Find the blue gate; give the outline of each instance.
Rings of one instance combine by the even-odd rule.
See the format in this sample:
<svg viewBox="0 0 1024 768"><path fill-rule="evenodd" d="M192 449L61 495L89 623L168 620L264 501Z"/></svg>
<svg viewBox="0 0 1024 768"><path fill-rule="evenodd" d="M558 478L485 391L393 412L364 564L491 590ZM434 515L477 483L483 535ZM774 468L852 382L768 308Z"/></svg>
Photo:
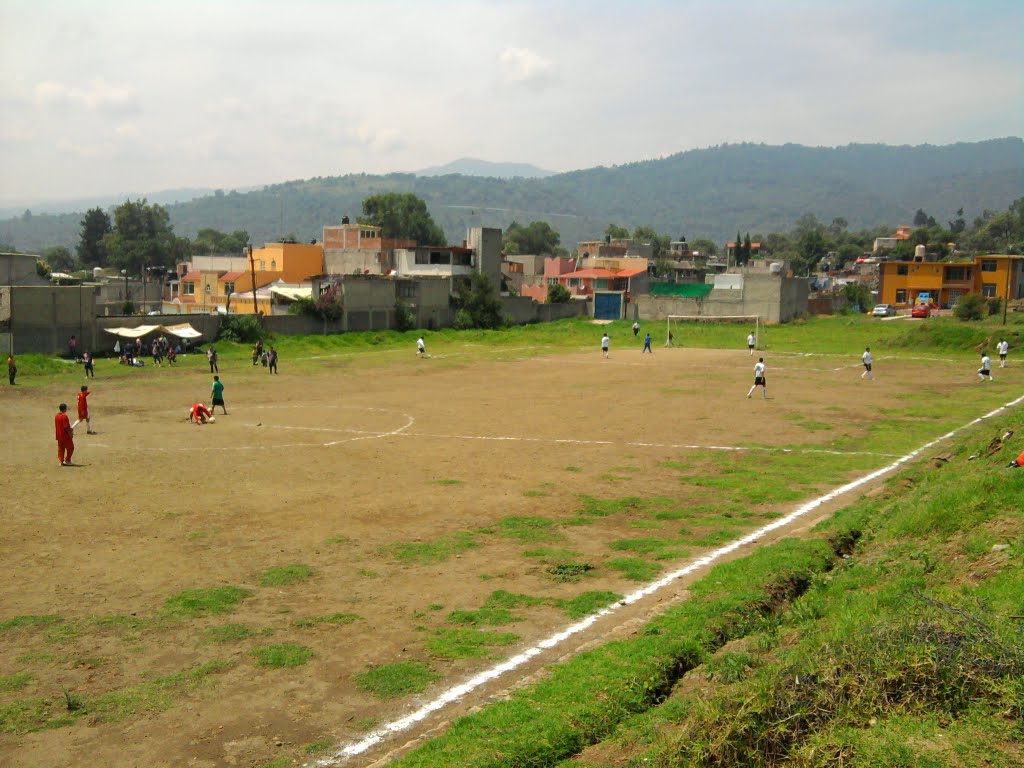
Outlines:
<svg viewBox="0 0 1024 768"><path fill-rule="evenodd" d="M623 294L610 292L606 293L594 293L594 319L603 320L618 320L622 318L622 306Z"/></svg>

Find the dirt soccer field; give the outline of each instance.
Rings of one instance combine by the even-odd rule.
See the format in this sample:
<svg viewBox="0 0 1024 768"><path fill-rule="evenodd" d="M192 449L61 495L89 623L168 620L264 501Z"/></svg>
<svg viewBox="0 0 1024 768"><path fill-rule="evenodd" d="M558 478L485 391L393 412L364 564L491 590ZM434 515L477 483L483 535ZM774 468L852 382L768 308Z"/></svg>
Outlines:
<svg viewBox="0 0 1024 768"><path fill-rule="evenodd" d="M77 430L75 467L58 467L52 428L57 403L65 401L73 412L77 385L0 391L7 429L0 450L3 496L0 674L0 764L12 766L254 766L299 764L361 737L472 674L537 642L587 612L792 509L802 501L880 467L924 441L905 433L940 435L1020 393L1019 371L982 385L969 364L878 355L875 382L861 381L859 358L767 354L770 400L747 399L754 359L745 352L658 348L653 356L615 348L607 361L596 351L487 358L468 345L462 353L420 361L407 351L380 354L370 364L339 357L288 365L275 377L241 362L220 365L229 415L201 428L185 422L188 405L210 399L206 361L193 357L177 370L144 368L133 377L105 380L102 360L90 395L96 436ZM418 694L390 688L379 668L421 677ZM891 428L869 432L883 414ZM348 762L366 766L372 754Z"/></svg>

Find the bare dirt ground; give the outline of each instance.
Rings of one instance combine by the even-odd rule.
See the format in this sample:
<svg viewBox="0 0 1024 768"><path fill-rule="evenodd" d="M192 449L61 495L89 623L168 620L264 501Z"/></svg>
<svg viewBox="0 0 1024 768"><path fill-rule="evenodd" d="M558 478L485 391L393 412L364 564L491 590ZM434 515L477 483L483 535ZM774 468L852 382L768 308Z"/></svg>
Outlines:
<svg viewBox="0 0 1024 768"><path fill-rule="evenodd" d="M184 421L190 403L208 399L210 375L197 358L177 370L142 369L132 378L104 381L104 360L91 387L96 436L78 430L74 468L57 466L52 421L58 401L73 403L77 388L4 389L0 397L7 427L3 444L0 622L25 615L60 617L52 623L10 628L0 634L0 676L31 675L26 684L0 691L0 707L31 701L52 719L68 715L66 693L107 707L86 706L84 715L28 733L0 733L0 765L30 766L97 766L263 766L278 759L304 760L310 742L346 743L414 707L444 687L494 663L493 657L447 661L429 656L424 639L445 626L449 611L479 609L496 590L566 599L592 589L628 593L638 585L600 564L623 553L608 548L612 541L651 535L655 524L627 513L598 518L590 525L571 525L584 496L607 499L663 497L714 511L715 489L689 487L673 467L700 455L707 473L741 466L756 486L758 465L748 452L708 451L694 446L825 446L835 433L863 434L877 408L907 390L921 364L895 362L874 382L862 382L856 359L769 357L770 400L746 399L753 362L744 351L658 350L654 356L616 349L608 361L596 353L551 355L519 360L479 361L468 348L464 356L423 360L395 353L371 367L330 359L273 377L242 363L221 367L229 415L200 428ZM356 689L354 676L372 666L413 659L425 661L444 678L419 696L382 700ZM229 615L166 619L165 602L185 589L239 586L251 592ZM520 635L520 644L494 652L508 656L569 623L564 611L543 604L519 611L521 621L499 628ZM526 551L539 546L575 550L575 560L598 566L580 583L558 583ZM476 544L434 564L397 558L393 545L438 542L463 532ZM305 645L315 654L304 666L282 669L257 666L252 649L274 643ZM509 535L501 522L513 516L554 519L549 541L527 541ZM265 570L294 563L311 567L311 579L285 586L260 586ZM796 506L754 502L735 529L737 536ZM212 661L227 664L195 686L158 682ZM241 624L251 633L233 643L210 642L209 628ZM355 613L352 623L295 626L298 619ZM711 548L693 546L668 569Z"/></svg>

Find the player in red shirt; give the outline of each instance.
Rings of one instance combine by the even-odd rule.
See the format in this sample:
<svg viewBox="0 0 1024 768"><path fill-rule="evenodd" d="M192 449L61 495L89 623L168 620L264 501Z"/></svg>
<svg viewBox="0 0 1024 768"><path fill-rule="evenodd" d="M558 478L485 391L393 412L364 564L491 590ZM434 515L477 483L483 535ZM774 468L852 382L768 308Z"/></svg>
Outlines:
<svg viewBox="0 0 1024 768"><path fill-rule="evenodd" d="M78 398L77 404L78 420L72 426L74 429L81 421L85 421L87 425L87 434L97 434L91 428L91 421L87 399L90 393L87 385L82 385Z"/></svg>
<svg viewBox="0 0 1024 768"><path fill-rule="evenodd" d="M212 415L209 409L208 409L201 403L196 403L191 406L189 417L189 421L193 422L197 425L207 423Z"/></svg>
<svg viewBox="0 0 1024 768"><path fill-rule="evenodd" d="M55 417L55 434L57 442L57 455L60 466L71 466L74 449L73 431L67 412L67 404L61 403L59 407L59 412Z"/></svg>

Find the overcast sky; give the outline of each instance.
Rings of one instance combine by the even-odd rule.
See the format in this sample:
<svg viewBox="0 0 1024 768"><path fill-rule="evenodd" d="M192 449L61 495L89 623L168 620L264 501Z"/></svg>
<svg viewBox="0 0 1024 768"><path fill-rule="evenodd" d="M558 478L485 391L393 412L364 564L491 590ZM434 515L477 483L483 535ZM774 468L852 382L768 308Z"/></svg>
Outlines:
<svg viewBox="0 0 1024 768"><path fill-rule="evenodd" d="M145 192L189 187L234 188L319 176L416 170L464 157L531 163L556 171L626 163L729 142L795 143L828 146L852 143L938 144L1022 135L1024 124L1024 11L1020 2L919 0L781 0L483 1L203 0L0 0L0 203Z"/></svg>

